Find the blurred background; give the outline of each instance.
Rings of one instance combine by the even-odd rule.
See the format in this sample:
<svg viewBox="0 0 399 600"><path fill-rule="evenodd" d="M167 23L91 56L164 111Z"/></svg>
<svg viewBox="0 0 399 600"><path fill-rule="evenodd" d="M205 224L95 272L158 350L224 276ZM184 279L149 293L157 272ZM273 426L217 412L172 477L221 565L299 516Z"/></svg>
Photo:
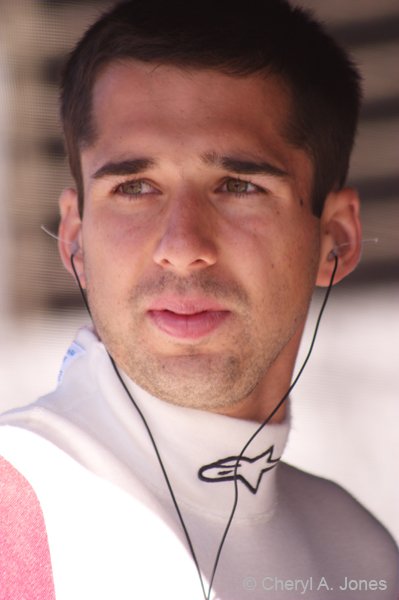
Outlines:
<svg viewBox="0 0 399 600"><path fill-rule="evenodd" d="M358 137L351 165L349 183L358 189L362 202L363 238L378 238L378 243L364 244L360 265L352 275L333 289L311 360L292 395L291 406L293 427L284 460L301 468L338 481L378 517L398 541L399 537L399 367L398 261L399 185L398 164L399 152L399 1L392 0L296 0L296 4L313 10L331 32L349 51L363 74L365 97ZM58 256L56 241L41 230L41 225L56 233L59 219L57 200L63 188L73 184L67 167L58 117L57 77L62 60L85 29L111 1L2 0L0 7L0 274L1 304L0 411L28 403L54 388L62 359L78 328L89 322L74 282L64 269ZM322 299L322 291L316 289L298 363L305 357Z"/></svg>

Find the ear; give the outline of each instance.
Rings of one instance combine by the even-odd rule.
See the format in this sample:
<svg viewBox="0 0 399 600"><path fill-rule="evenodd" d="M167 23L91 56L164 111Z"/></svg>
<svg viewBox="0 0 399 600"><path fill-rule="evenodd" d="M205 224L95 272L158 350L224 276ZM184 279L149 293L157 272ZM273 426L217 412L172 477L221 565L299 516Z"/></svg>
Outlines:
<svg viewBox="0 0 399 600"><path fill-rule="evenodd" d="M351 272L357 265L361 250L361 237L362 233L359 212L360 203L357 192L352 188L345 188L337 192L330 193L326 200L320 223L321 244L320 249L320 261L316 285L325 287L329 285L335 263L334 256L338 256L338 264L334 282L338 282Z"/></svg>
<svg viewBox="0 0 399 600"><path fill-rule="evenodd" d="M59 230L59 249L62 261L66 269L75 277L72 267L71 260L73 254L73 262L82 287L85 288L86 284L84 272L82 237L82 223L79 212L78 203L78 196L76 190L69 188L62 193L60 200L60 204L61 220Z"/></svg>

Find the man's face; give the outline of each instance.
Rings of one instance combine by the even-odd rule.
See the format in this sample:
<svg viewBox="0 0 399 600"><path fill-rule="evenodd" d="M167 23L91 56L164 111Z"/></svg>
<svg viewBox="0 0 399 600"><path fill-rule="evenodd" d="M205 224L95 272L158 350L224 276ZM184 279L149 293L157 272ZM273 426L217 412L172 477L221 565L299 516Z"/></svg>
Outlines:
<svg viewBox="0 0 399 600"><path fill-rule="evenodd" d="M162 399L180 405L234 414L234 409L248 402L259 403L281 377L289 382L296 350L317 274L319 255L319 220L311 213L310 200L313 167L304 153L288 144L281 132L289 116L289 97L281 82L275 77L233 77L212 71L183 71L176 68L129 61L110 65L99 77L94 89L93 115L98 136L93 146L82 154L85 202L82 232L85 278L90 306L98 333L118 365L143 388Z"/></svg>

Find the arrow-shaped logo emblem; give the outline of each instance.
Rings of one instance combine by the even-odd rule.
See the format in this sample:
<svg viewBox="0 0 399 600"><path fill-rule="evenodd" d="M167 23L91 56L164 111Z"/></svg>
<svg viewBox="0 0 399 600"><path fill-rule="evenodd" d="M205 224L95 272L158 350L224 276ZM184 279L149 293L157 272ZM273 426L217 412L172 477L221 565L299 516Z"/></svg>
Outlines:
<svg viewBox="0 0 399 600"><path fill-rule="evenodd" d="M210 482L230 481L234 480L234 472L238 459L237 474L237 479L241 480L254 495L257 491L261 480L264 473L274 468L281 457L274 459L272 457L274 449L274 444L270 448L260 455L254 458L250 458L243 456L239 458L238 456L229 457L201 467L198 473L199 479L203 481Z"/></svg>

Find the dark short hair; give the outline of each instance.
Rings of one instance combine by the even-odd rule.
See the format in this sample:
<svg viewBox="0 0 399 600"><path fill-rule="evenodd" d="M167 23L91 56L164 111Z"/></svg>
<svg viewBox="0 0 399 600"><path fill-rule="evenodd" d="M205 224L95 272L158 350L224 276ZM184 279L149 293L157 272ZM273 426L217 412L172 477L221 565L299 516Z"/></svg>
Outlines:
<svg viewBox="0 0 399 600"><path fill-rule="evenodd" d="M80 152L95 143L96 133L92 115L92 90L99 73L111 62L128 58L160 64L171 64L183 69L212 69L234 76L242 77L258 73L275 73L282 77L291 93L291 112L283 134L292 145L305 150L314 166L312 205L314 214L321 216L326 196L335 188L340 189L345 183L356 130L361 98L360 76L345 52L323 29L310 13L291 5L285 0L131 0L118 3L91 26L69 56L61 76L61 115L70 167L77 185L81 215L83 208L83 185Z"/></svg>

